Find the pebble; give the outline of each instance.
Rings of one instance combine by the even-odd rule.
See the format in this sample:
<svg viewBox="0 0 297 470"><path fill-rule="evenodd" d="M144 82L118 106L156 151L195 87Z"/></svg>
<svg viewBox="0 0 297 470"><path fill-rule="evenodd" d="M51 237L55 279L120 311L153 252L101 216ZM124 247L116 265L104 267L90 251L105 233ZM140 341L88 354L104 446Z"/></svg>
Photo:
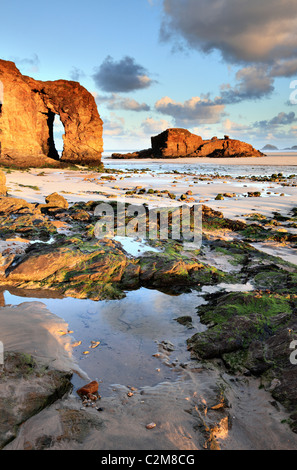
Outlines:
<svg viewBox="0 0 297 470"><path fill-rule="evenodd" d="M148 429L152 429L156 427L156 423L153 422L146 425L147 430Z"/></svg>

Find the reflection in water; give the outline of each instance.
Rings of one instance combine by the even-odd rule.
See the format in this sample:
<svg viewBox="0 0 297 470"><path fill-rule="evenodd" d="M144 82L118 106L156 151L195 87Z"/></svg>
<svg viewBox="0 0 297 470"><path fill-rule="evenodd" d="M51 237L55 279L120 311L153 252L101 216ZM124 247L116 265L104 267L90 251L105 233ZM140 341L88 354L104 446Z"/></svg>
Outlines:
<svg viewBox="0 0 297 470"><path fill-rule="evenodd" d="M169 367L153 356L158 350L158 344L164 341L170 341L174 346L174 350L170 354L170 362L177 359L182 362L189 361L190 357L186 347L186 339L197 331L202 331L206 328L201 325L197 313L197 306L205 303L203 297L196 292L174 296L167 295L158 291L142 288L137 291L129 292L124 299L98 302L71 298L56 299L38 298L51 312L64 320L69 326L74 343L81 342L80 346L74 347L74 355L81 369L85 371L92 380L97 379L102 382L100 389L105 395L112 384L120 384L134 386L154 385L169 378L176 379L176 374L173 367ZM18 305L24 302L23 298L6 291L4 293L5 304ZM189 330L175 321L176 317L190 315L193 319L193 330ZM73 382L75 387L81 386L81 378L75 375ZM100 341L99 347L91 349L91 341ZM31 302L37 299L26 297L26 301Z"/></svg>
<svg viewBox="0 0 297 470"><path fill-rule="evenodd" d="M0 309L1 341L3 342L5 352L14 351L27 354L32 354L38 360L59 370L74 370L83 377L85 374L81 371L76 363L73 359L71 341L71 337L67 335L68 327L67 323L60 317L50 312L42 302L34 301L32 302L19 302L14 306L5 306Z"/></svg>

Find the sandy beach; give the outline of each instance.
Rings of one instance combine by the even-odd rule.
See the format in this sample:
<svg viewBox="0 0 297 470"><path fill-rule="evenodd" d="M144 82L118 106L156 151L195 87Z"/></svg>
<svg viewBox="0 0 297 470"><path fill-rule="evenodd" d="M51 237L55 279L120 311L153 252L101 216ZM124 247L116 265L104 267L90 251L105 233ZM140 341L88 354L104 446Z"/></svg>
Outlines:
<svg viewBox="0 0 297 470"><path fill-rule="evenodd" d="M59 192L71 203L79 201L97 200L104 201L110 198L126 198L129 202L139 204L159 205L165 202L152 195L138 196L127 196L125 192L138 187L147 189L168 190L179 196L190 189L195 203L207 203L210 207L222 211L226 217L242 217L246 213L260 208L264 213L269 214L280 211L287 212L296 204L297 187L284 187L282 183L274 182L255 182L238 178L242 175L254 175L254 167L263 166L263 174L268 176L276 172L280 165L282 173L291 174L295 170L297 175L297 154L281 157L272 156L254 159L223 159L190 159L175 159L163 161L147 160L120 162L109 160L104 160L106 169L112 168L113 172L109 180L108 175L97 174L88 170L76 171L48 169L41 170L33 169L26 171L13 171L6 175L9 194L13 196L22 198L29 202L44 202L46 195L51 194L61 188ZM247 192L260 191L264 195L260 199L247 197ZM215 196L224 193L236 194L231 198L226 197L223 201L215 201ZM209 181L198 179L199 174L206 175L212 170L214 176ZM232 167L236 168L236 179L228 177L228 172ZM175 170L181 174L167 174ZM175 204L171 200L166 200L166 204ZM219 174L220 178L216 180L215 173ZM242 170L238 167L244 166Z"/></svg>
<svg viewBox="0 0 297 470"><path fill-rule="evenodd" d="M297 1L291 0L280 2L237 0L171 0L60 2L29 4L19 1L1 3L0 110L0 451L94 450L96 465L201 465L201 451L236 450L297 450Z"/></svg>

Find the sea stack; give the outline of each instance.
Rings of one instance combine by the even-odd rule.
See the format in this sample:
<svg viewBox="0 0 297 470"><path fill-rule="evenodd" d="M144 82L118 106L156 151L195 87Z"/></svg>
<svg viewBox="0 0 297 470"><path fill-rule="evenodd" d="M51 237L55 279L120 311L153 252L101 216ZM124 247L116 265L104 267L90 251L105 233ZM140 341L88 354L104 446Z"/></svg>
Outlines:
<svg viewBox="0 0 297 470"><path fill-rule="evenodd" d="M59 115L65 131L63 138L64 148L60 161L83 164L95 164L100 163L103 149L103 124L98 112L94 96L77 82L64 80L48 81L39 81L21 74L13 62L0 60L0 83L1 87L0 100L0 165L13 165L22 167L48 165L52 164L60 158L54 143L54 135L53 128L55 115Z"/></svg>
<svg viewBox="0 0 297 470"><path fill-rule="evenodd" d="M226 135L221 139L214 137L209 140L203 140L203 138L192 133L185 129L177 128L170 128L158 135L151 138L152 145L150 149L140 151L128 154L113 154L112 158L159 158L163 159L168 158L202 157L217 158L231 158L254 157L263 157L264 155L261 151L257 150L250 144L233 139Z"/></svg>
<svg viewBox="0 0 297 470"><path fill-rule="evenodd" d="M152 151L155 157L163 158L174 157L180 157L188 155L193 153L198 148L202 145L203 141L202 137L196 135L192 133L185 129L171 128L154 137L151 138L152 147Z"/></svg>

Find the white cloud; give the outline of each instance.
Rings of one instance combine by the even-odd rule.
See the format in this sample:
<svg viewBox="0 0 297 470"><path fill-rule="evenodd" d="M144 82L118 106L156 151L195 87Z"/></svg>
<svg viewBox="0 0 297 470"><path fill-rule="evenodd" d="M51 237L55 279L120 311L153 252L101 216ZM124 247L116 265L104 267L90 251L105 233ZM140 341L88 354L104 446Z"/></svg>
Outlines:
<svg viewBox="0 0 297 470"><path fill-rule="evenodd" d="M116 137L121 136L125 134L125 130L124 128L125 124L125 119L117 116L113 113L111 113L111 119L106 118L102 120L104 123L103 128L103 132L105 136L111 136Z"/></svg>
<svg viewBox="0 0 297 470"><path fill-rule="evenodd" d="M14 57L11 60L16 63L16 64L21 70L25 70L29 73L37 73L39 70L40 61L38 56L35 52L31 57L24 58Z"/></svg>
<svg viewBox="0 0 297 470"><path fill-rule="evenodd" d="M135 99L131 98L127 98L123 97L115 93L111 93L113 94L107 96L103 96L97 95L96 100L98 104L104 103L108 109L114 110L118 109L138 112L143 111L149 111L150 107L145 103L138 103Z"/></svg>
<svg viewBox="0 0 297 470"><path fill-rule="evenodd" d="M225 85L221 86L221 94L222 102L228 104L237 103L246 100L253 100L262 98L269 95L274 91L273 80L269 75L269 70L267 66L257 65L259 66L250 66L240 69L236 74L236 78L237 82L235 86Z"/></svg>
<svg viewBox="0 0 297 470"><path fill-rule="evenodd" d="M252 130L252 126L244 124L236 123L228 118L222 123L223 125L223 131L226 132L234 134L241 134L246 132L250 132Z"/></svg>
<svg viewBox="0 0 297 470"><path fill-rule="evenodd" d="M163 119L159 120L156 120L150 117L149 118L145 118L147 119L141 123L141 128L145 134L147 134L151 136L157 134L158 134L173 126L168 122L169 121Z"/></svg>
<svg viewBox="0 0 297 470"><path fill-rule="evenodd" d="M169 115L174 118L176 125L192 125L204 123L212 124L219 122L224 113L225 107L220 101L220 97L212 101L207 95L202 97L193 97L183 103L177 102L167 96L162 98L156 102L155 107L157 111L163 114Z"/></svg>

